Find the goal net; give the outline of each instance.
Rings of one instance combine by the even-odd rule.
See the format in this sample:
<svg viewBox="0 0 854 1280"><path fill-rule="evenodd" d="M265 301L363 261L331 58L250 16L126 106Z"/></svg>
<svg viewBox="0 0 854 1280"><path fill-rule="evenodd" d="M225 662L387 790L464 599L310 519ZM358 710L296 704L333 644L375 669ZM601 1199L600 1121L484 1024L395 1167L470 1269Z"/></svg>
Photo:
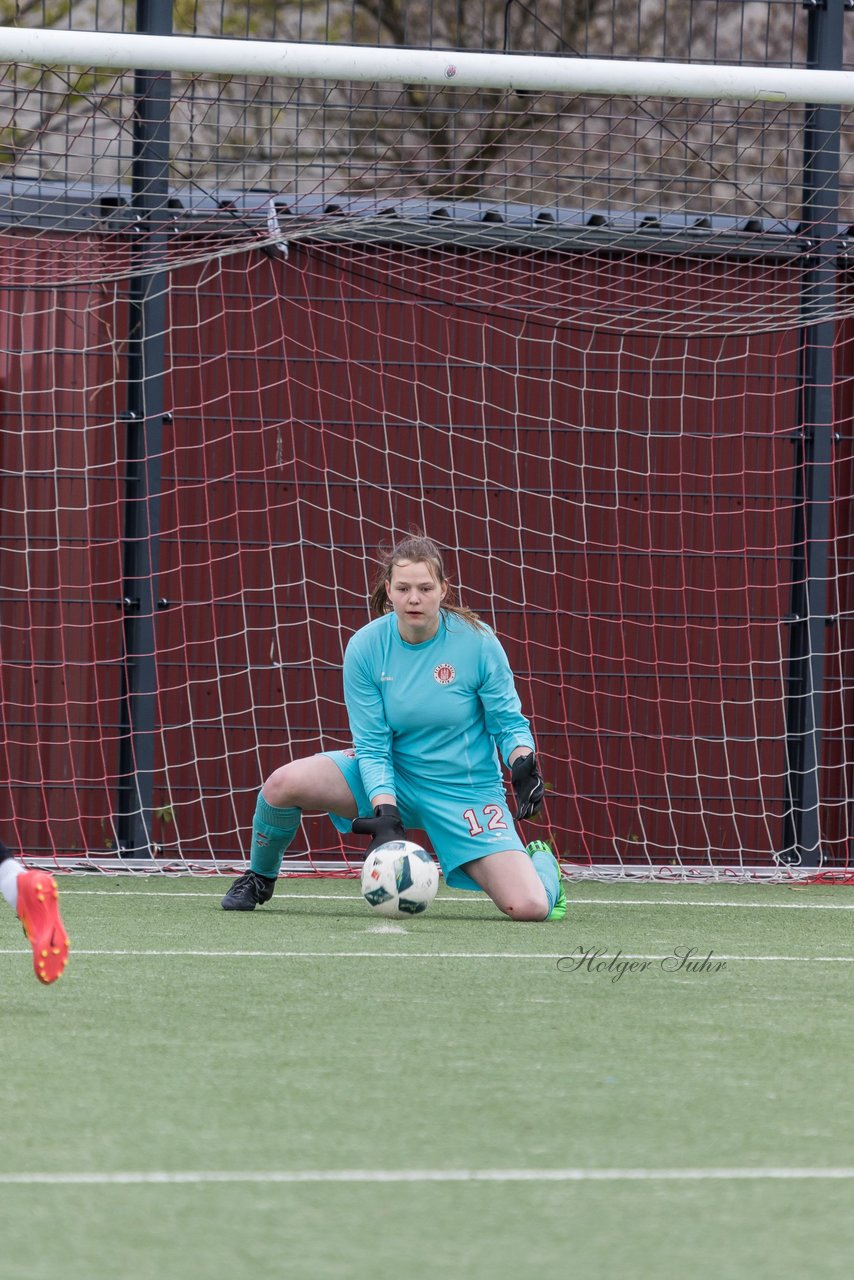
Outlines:
<svg viewBox="0 0 854 1280"><path fill-rule="evenodd" d="M68 867L227 870L243 865L256 790L278 763L349 743L340 672L345 641L364 622L379 544L417 525L444 546L459 592L504 641L550 786L543 824L569 874L774 876L817 865L844 873L850 865L854 656L850 616L854 296L845 257L852 171L850 110L785 102L459 86L450 71L439 85L197 71L141 74L69 58L50 67L11 61L0 82L0 679L4 829L29 857ZM285 866L296 871L351 872L364 843L307 814Z"/></svg>

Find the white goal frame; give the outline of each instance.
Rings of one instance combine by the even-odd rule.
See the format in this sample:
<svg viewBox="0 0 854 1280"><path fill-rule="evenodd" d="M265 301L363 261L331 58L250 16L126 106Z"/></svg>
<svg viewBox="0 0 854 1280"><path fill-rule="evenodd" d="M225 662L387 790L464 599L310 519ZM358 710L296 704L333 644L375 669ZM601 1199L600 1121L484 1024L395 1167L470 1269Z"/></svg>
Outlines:
<svg viewBox="0 0 854 1280"><path fill-rule="evenodd" d="M385 82L538 92L854 106L854 72L716 64L592 59L567 57L285 42L0 27L0 59L7 62L47 66L57 65L280 77L291 79L324 79L370 83Z"/></svg>
<svg viewBox="0 0 854 1280"><path fill-rule="evenodd" d="M168 96L169 90L165 78L174 73L180 76L206 78L202 96L207 92L207 80L213 77L220 78L214 94L240 91L239 77L247 77L263 84L264 93L270 90L275 105L303 82L311 90L311 82L320 82L322 91L312 90L308 96L321 97L328 84L348 85L359 84L366 86L362 92L368 101L365 115L376 108L370 100L374 88L389 86L418 86L439 89L438 110L452 113L459 102L463 102L465 95L473 91L477 101L481 90L501 94L548 94L557 96L558 106L543 110L544 118L550 122L574 111L579 115L583 129L589 128L589 118L601 109L604 119L616 99L640 99L638 114L643 127L636 137L629 128L620 142L629 154L639 135L642 143L649 136L653 150L658 140L657 128L666 136L669 128L669 114L672 102L705 103L741 103L750 126L755 130L764 129L764 117L779 115L784 122L791 115L807 156L820 158L811 172L817 194L813 202L803 193L800 182L789 183L785 189L803 196L805 213L814 216L814 225L818 227L819 253L828 261L839 252L834 238L839 234L836 224L837 187L832 170L839 167L838 144L840 129L835 122L843 108L854 108L854 71L698 63L625 60L559 56L543 54L487 53L462 50L440 50L428 49L241 39L221 39L197 36L163 35L57 30L0 26L0 56L13 71L17 67L40 69L35 75L24 73L22 89L13 81L16 96L11 99L10 118L18 119L19 103L29 91L35 96L43 90L37 84L41 68L48 72L48 93L57 91L51 87L51 72L75 69L124 73L113 92L121 102L122 142L131 136L125 120L125 106L132 101L137 102L138 87L132 99L123 77L146 72L162 81L153 97L161 93ZM723 246L719 254L726 265L726 246L744 232L746 238L756 236L760 243L738 243L746 256L752 254L773 256L772 250L781 249L776 243L768 247L762 237L765 230L760 219L749 219L743 225L736 220L742 215L723 212L713 227L711 219L696 218L697 211L688 201L670 223L666 221L669 210L666 206L660 223L651 214L640 221L626 222L624 243L634 245L629 251L642 256L659 242L679 252L704 249L705 228L710 227L713 233L722 232L717 242ZM204 255L216 255L222 251L222 242L215 237L222 234L221 223L227 222L228 236L233 236L232 228L236 225L242 233L242 238L234 237L234 244L241 252L249 243L264 248L262 241L285 245L283 259L287 257L287 240L277 238L283 234L278 219L278 204L270 197L268 187L258 187L257 192L267 192L260 213L256 205L239 212L233 222L228 201L219 202L220 189L217 185L216 197L207 193L194 205L175 200L172 206L182 211L175 216L176 229L182 232L185 225L204 238ZM743 875L748 878L771 879L810 877L816 873L813 865L801 869L792 864L779 865L768 869L744 865L738 869L713 868L714 877L731 878ZM646 879L655 873L655 867L595 863L588 868L574 868L573 874L580 878L590 875L596 878L607 876ZM159 186L152 199L154 204L161 199L165 211L170 162L168 144L161 151L158 144L145 159L147 179L156 169ZM824 319L824 312L819 310L814 314L804 310L806 292L793 293L792 313L773 312L772 326L791 328L793 324L810 325ZM100 205L91 193L84 192L80 198L96 208L98 218L103 220L103 229L110 234L124 232L128 224L120 212L105 219L102 207L119 210L127 201L112 196L112 186L109 195ZM33 199L48 205L54 200L57 212L42 213L39 204L39 216L59 221L71 207L69 195L56 183L56 191L38 191ZM134 256L135 251L114 270L117 278L120 271L138 270L149 279L167 262L165 249L163 263L153 257ZM813 243L805 240L804 224L797 218L788 218L789 203L786 203L787 216L779 219L779 225L786 228L779 238L789 237L785 245L799 238L799 246L790 252L804 253L804 243L812 253ZM87 866L98 866L106 870L120 866L124 869L144 871L152 869L152 862L122 857L117 864L115 858L93 858L86 855ZM609 229L597 240L597 229L604 220L599 213L587 221L576 243L596 247L611 234ZM819 752L814 731L814 720L810 720L804 733L805 738L812 734L812 763L801 770L802 776L818 774L817 760ZM709 878L710 867L681 866L672 878L685 880ZM152 219L148 240L138 239L148 252L149 246L154 246L153 253L163 248L159 238L162 223ZM822 276L822 288L815 288L816 306L834 307L836 295L828 285L825 289ZM435 222L430 224L431 241L425 236L423 243L441 242L441 237L451 238L457 228L445 228ZM334 246L341 224L330 221L321 228L329 244ZM542 228L532 222L531 242L537 248L554 244L547 233L539 240L534 240L534 235L542 232ZM576 153L570 148L582 145L574 138L568 143L566 167L572 173L573 183L578 179L571 166ZM60 145L58 151L47 151L49 158L61 157L56 166L57 171L68 165L69 155ZM478 245L492 246L492 228L484 229L478 225ZM336 871L341 864L315 859L312 865L318 871ZM693 313L685 313L676 327L677 336L681 336L684 328L693 324ZM189 116L192 120L194 84L180 87L190 103ZM363 218L365 243L370 245L368 222L375 215L372 207ZM662 235L660 242L644 237L645 223L654 224L656 236ZM76 868L77 859L55 858L44 865L52 866L64 863ZM509 114L525 110L524 98L517 102L509 101ZM301 858L296 862L285 861L286 870L298 871L305 867ZM831 144L823 151L819 140L823 136L828 136L836 147L835 160ZM315 200L319 207L326 202L311 191L306 207L312 217L310 201ZM545 207L536 217L546 223L556 223ZM826 466L822 456L816 465L811 456L805 456L804 466ZM684 146L691 159L698 159L698 151L691 151L690 136ZM624 235L619 211L615 219L616 234ZM807 581L825 581L821 571L810 576L807 571ZM71 158L87 163L85 153L71 152ZM339 214L339 206L333 202L323 213ZM345 101L343 119L350 125L350 109ZM740 111L723 110L722 117L740 116ZM418 214L423 223L433 217L433 211ZM602 170L610 174L609 160L607 156L601 163ZM178 123L192 137L191 127L181 118ZM490 222L491 209L479 217L479 222ZM696 110L706 128L705 106ZM671 874L665 862L659 869L664 878ZM672 183L675 189L684 178L679 172ZM629 217L635 218L648 209L631 210ZM701 174L702 182L710 181L718 175L711 166L712 179ZM450 216L444 206L434 211L444 217ZM827 385L828 379L824 377L809 385ZM300 225L287 228L296 236L300 234ZM148 811L148 801L139 800L141 811ZM805 695L812 716L811 694L809 689ZM798 812L812 812L812 807L805 803ZM130 168L135 182L142 171ZM818 614L812 611L807 621L810 626ZM286 206L284 214L297 216L294 210ZM663 177L668 178L673 175L662 165ZM353 224L349 222L345 229L349 238ZM316 233L317 227L312 223L308 235ZM17 194L13 189L14 176L9 185L12 196ZM515 170L508 168L511 186ZM133 151L133 164L139 159L138 151ZM777 233L776 223L766 239ZM21 184L29 181L28 175L21 175ZM668 240L673 226L679 232ZM502 224L506 218L499 216L493 220ZM450 97L441 93L445 88L452 91ZM128 211L129 217L137 214L132 206ZM417 229L420 236L424 232L420 222ZM303 194L297 187L297 203ZM721 342L730 335L727 330L721 337ZM785 293L784 284L780 283L781 296ZM454 95L456 89L462 89L464 94ZM29 154L22 143L21 154ZM257 190L246 183L246 191ZM676 156L673 165L678 166L680 158ZM99 189L93 186L93 193L97 197ZM578 210L574 208L569 211L574 217ZM738 187L738 195L743 197L744 191ZM354 206L359 204L358 196L353 199ZM13 209L13 217L19 217L17 209ZM678 222L679 217L686 221L685 226ZM585 217L588 210L585 206L581 212ZM507 233L508 237L514 233L512 226ZM139 139L134 133L134 148ZM642 161L644 153L641 146L639 153ZM643 307L638 305L639 314L643 315ZM413 240L412 244L421 244L422 240ZM269 189L283 191L283 186ZM220 216L219 209L229 211ZM784 253L780 260L787 264ZM211 129L219 127L216 120ZM370 118L365 128L369 132ZM808 672L812 680L813 667ZM823 696L822 688L816 698ZM448 204L455 198L449 195ZM33 110L28 104L24 110ZM575 226L567 221L566 227Z"/></svg>

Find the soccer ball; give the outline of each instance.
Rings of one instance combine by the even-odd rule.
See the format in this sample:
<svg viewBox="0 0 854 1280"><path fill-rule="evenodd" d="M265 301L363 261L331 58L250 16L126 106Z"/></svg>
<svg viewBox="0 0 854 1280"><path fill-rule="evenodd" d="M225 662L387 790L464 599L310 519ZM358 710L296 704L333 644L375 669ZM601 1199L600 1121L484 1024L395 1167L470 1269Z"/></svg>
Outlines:
<svg viewBox="0 0 854 1280"><path fill-rule="evenodd" d="M393 840L379 846L367 856L361 873L361 887L364 898L375 911L385 916L402 917L424 913L435 897L438 887L438 868L433 858L420 846L408 840Z"/></svg>

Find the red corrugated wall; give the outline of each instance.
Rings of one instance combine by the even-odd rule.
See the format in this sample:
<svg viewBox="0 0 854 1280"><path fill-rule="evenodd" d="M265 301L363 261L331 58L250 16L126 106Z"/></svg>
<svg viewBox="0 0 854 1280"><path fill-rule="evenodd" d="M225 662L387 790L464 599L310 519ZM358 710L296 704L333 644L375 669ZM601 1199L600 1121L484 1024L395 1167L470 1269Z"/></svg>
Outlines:
<svg viewBox="0 0 854 1280"><path fill-rule="evenodd" d="M718 286L716 271L743 300L770 282L748 264L624 262L611 256L299 247L284 262L254 255L179 270L172 281L164 451L157 650L160 703L156 834L168 858L242 857L256 789L268 771L290 755L347 742L339 668L346 637L364 621L372 555L380 540L415 523L451 549L450 565L466 596L504 638L553 788L548 819L563 851L580 862L637 861L769 865L782 840L785 765L783 699L792 571L793 441L799 402L797 332L657 337L647 323L603 326L592 314L604 297L632 309L641 280L644 313ZM121 649L121 379L125 370L123 288L6 293L11 349L33 350L32 361L5 369L2 491L4 751L19 836L32 848L108 848L115 797ZM304 825L310 849L331 848L331 828L313 819ZM848 820L833 798L834 840L843 848ZM836 798L848 790L838 751L831 761ZM836 664L833 714L849 678ZM773 287L789 287L783 267Z"/></svg>

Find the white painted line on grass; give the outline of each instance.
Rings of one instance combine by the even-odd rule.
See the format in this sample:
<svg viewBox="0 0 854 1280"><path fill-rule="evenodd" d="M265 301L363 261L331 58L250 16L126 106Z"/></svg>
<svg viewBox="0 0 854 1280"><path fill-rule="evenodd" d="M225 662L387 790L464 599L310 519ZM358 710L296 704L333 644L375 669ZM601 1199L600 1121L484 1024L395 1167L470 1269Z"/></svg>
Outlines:
<svg viewBox="0 0 854 1280"><path fill-rule="evenodd" d="M777 902L702 901L670 899L630 899L582 898L574 897L570 890L567 895L569 906L578 905L636 906L675 907L687 907L707 909L728 908L763 910L783 909L832 910L854 911L854 902L843 903Z"/></svg>
<svg viewBox="0 0 854 1280"><path fill-rule="evenodd" d="M700 901L659 898L643 899L601 898L575 897L569 889L568 898L569 905L634 907L639 906L671 907L675 906L707 909L730 908L761 910L776 909L831 910L854 911L854 901L847 903L776 902ZM72 889L62 886L62 896L76 896L198 898L215 899L220 888L210 892L173 890L106 890ZM308 894L276 892L276 900L300 900L346 902L362 907L362 900L358 888L351 894ZM441 895L436 899L437 904L484 905L485 898L477 893L463 896Z"/></svg>
<svg viewBox="0 0 854 1280"><path fill-rule="evenodd" d="M480 1182L495 1183L531 1182L642 1182L850 1180L854 1179L854 1167L825 1168L772 1167L712 1168L626 1168L483 1169L337 1170L201 1171L153 1171L0 1173L0 1185L101 1185L282 1183L286 1184L337 1183L365 1184L448 1183Z"/></svg>
<svg viewBox="0 0 854 1280"><path fill-rule="evenodd" d="M267 958L296 960L343 959L460 960L500 960L549 961L566 960L583 961L577 946L572 954L567 951L550 953L431 951L371 951L367 950L341 951L173 949L72 949L72 957L180 958ZM854 964L854 955L743 955L712 952L712 961L741 962L772 962L806 964ZM615 959L655 962L674 959L673 953L663 954L608 952L590 948L588 953L598 962ZM27 949L0 949L0 955L29 955ZM701 954L690 958L699 961L705 958Z"/></svg>
<svg viewBox="0 0 854 1280"><path fill-rule="evenodd" d="M713 901L705 902L690 900L662 899L631 899L577 898L567 894L569 905L580 904L586 905L631 906L639 905L660 907L665 906L689 907L706 909L729 908L768 910L779 909L833 910L854 911L854 901L847 903L772 902L761 902Z"/></svg>
<svg viewBox="0 0 854 1280"><path fill-rule="evenodd" d="M451 959L483 959L556 960L564 957L564 953L517 953L419 952L383 951L331 951L321 952L277 950L190 950L80 949L72 948L72 956L147 958L266 958L300 960L335 959L415 959L422 960ZM30 951L19 949L0 949L0 955L29 955ZM609 958L603 954L599 958Z"/></svg>
<svg viewBox="0 0 854 1280"><path fill-rule="evenodd" d="M70 889L62 888L62 896L95 896L118 897L129 896L140 897L203 898L215 900L227 887L223 885L210 892L171 890L104 890ZM275 900L306 900L347 902L364 908L364 903L358 888L354 886L352 894L307 894L282 892L276 891ZM435 900L444 903L450 902L461 903L475 902L484 903L484 897L473 893L464 897L441 896Z"/></svg>

